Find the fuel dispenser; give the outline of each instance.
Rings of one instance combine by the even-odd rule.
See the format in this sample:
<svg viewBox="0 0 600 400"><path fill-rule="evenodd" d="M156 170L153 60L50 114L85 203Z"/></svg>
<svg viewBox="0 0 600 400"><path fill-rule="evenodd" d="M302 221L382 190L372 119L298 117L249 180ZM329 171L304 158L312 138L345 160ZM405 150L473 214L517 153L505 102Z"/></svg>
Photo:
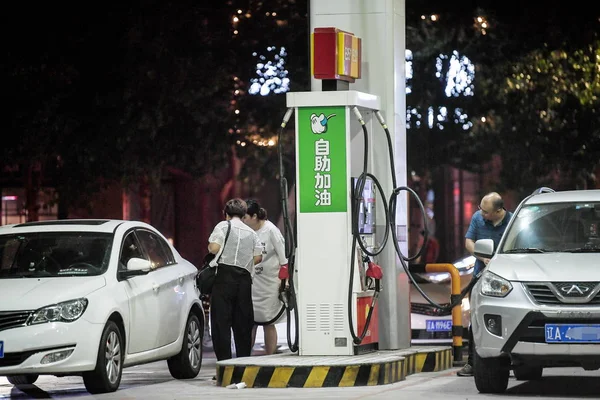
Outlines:
<svg viewBox="0 0 600 400"><path fill-rule="evenodd" d="M449 310L459 304L467 291L455 296L449 305L438 305L426 295L411 275L407 263L416 259L423 249L410 257L402 254L395 226L397 198L403 190L417 200L426 226L425 209L417 194L410 188L396 185L393 147L390 132L380 112L381 101L378 96L348 89L348 83L360 77L360 41L351 34L334 28L317 28L311 38L313 77L323 80L323 91L287 93L287 111L282 122L280 135L294 113L295 119L296 191L296 237L286 251L293 267L290 274L291 292L283 296L292 306L288 306L288 346L301 355L351 355L377 350L379 343L377 299L381 289L382 271L376 260L390 237L401 264L413 284L432 305ZM287 189L280 150L281 190L287 243L293 231L287 212ZM374 154L374 137L382 127L386 135L388 155ZM390 178L391 174L391 193L384 193L377 176ZM293 308L296 335L294 343L290 337L290 312Z"/></svg>
<svg viewBox="0 0 600 400"><path fill-rule="evenodd" d="M364 168L364 154L370 143L364 137L363 124L372 132L374 112L381 108L378 96L352 91L287 93L287 105L294 109L296 132L296 198L297 246L295 262L298 288L296 303L299 320L299 355L351 355L378 348L376 292L372 278L367 276L368 263L373 262L354 241L353 229L368 250L378 247L377 227L386 225L376 211L376 199L373 179L359 180ZM362 186L357 202L354 197Z"/></svg>

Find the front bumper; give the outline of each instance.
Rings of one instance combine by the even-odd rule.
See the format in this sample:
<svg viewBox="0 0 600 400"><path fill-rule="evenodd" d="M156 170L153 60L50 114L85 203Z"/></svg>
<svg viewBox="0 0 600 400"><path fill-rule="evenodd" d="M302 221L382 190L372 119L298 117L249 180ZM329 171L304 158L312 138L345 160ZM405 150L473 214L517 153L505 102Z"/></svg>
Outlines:
<svg viewBox="0 0 600 400"><path fill-rule="evenodd" d="M411 312L411 344L447 344L453 342L453 335L452 331L427 331L427 321L452 321L452 315L442 316L435 316ZM464 340L468 340L468 330L470 314L469 310L462 309L462 336Z"/></svg>
<svg viewBox="0 0 600 400"><path fill-rule="evenodd" d="M519 364L525 361L541 365L583 365L590 356L600 356L600 346L596 344L546 343L545 338L545 323L569 323L600 324L600 306L573 306L569 305L551 306L537 304L529 297L522 283L513 282L513 289L506 298L496 298L482 295L478 292L472 293L472 304L477 305L472 312L472 327L476 351L481 358L498 357L509 357L513 360L513 364ZM492 333L485 325L484 320L497 315L501 318L501 328L499 334Z"/></svg>
<svg viewBox="0 0 600 400"><path fill-rule="evenodd" d="M4 343L4 357L0 359L0 375L25 374L68 374L91 370L95 368L100 340L103 328L103 324L93 324L82 318L72 323L49 323L27 326L0 331L0 338ZM41 364L42 358L47 354L70 349L74 350L66 359L48 364Z"/></svg>

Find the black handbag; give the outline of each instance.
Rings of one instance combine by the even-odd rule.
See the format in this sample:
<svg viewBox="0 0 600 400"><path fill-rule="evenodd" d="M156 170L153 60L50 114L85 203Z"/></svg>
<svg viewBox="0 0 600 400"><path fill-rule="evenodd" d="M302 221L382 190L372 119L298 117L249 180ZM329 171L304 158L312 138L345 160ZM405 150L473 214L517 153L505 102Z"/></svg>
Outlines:
<svg viewBox="0 0 600 400"><path fill-rule="evenodd" d="M213 286L216 278L218 265L218 259L217 262L217 266L211 268L209 263L214 259L215 255L209 252L204 258L204 262L196 278L196 283L201 295L208 295L212 294ZM227 220L228 224L228 228L219 259L224 251L231 228L231 222Z"/></svg>

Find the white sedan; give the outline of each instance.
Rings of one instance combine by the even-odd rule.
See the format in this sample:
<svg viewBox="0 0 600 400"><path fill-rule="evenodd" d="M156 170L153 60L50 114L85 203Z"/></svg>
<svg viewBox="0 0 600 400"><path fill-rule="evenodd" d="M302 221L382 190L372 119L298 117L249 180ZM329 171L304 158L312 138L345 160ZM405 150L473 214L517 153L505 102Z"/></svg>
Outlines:
<svg viewBox="0 0 600 400"><path fill-rule="evenodd" d="M167 360L170 373L176 379L196 378L202 364L202 337L205 318L196 289L196 267L182 257L160 232L150 225L135 221L105 220L60 220L25 223L0 227L0 374L16 385L34 383L40 374L61 376L82 375L86 389L91 393L113 392L118 389L124 367L160 360Z"/></svg>

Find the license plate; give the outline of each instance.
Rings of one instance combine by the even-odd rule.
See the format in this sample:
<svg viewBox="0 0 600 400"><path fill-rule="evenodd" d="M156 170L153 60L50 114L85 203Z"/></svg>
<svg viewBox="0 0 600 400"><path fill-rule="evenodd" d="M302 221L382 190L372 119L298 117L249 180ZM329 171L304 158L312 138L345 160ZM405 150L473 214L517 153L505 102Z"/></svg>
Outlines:
<svg viewBox="0 0 600 400"><path fill-rule="evenodd" d="M450 320L426 320L426 331L431 332L447 332L452 330L452 321Z"/></svg>
<svg viewBox="0 0 600 400"><path fill-rule="evenodd" d="M547 343L600 343L600 324L545 324L545 339Z"/></svg>
<svg viewBox="0 0 600 400"><path fill-rule="evenodd" d="M4 342L2 341L0 341L0 358L4 358Z"/></svg>

